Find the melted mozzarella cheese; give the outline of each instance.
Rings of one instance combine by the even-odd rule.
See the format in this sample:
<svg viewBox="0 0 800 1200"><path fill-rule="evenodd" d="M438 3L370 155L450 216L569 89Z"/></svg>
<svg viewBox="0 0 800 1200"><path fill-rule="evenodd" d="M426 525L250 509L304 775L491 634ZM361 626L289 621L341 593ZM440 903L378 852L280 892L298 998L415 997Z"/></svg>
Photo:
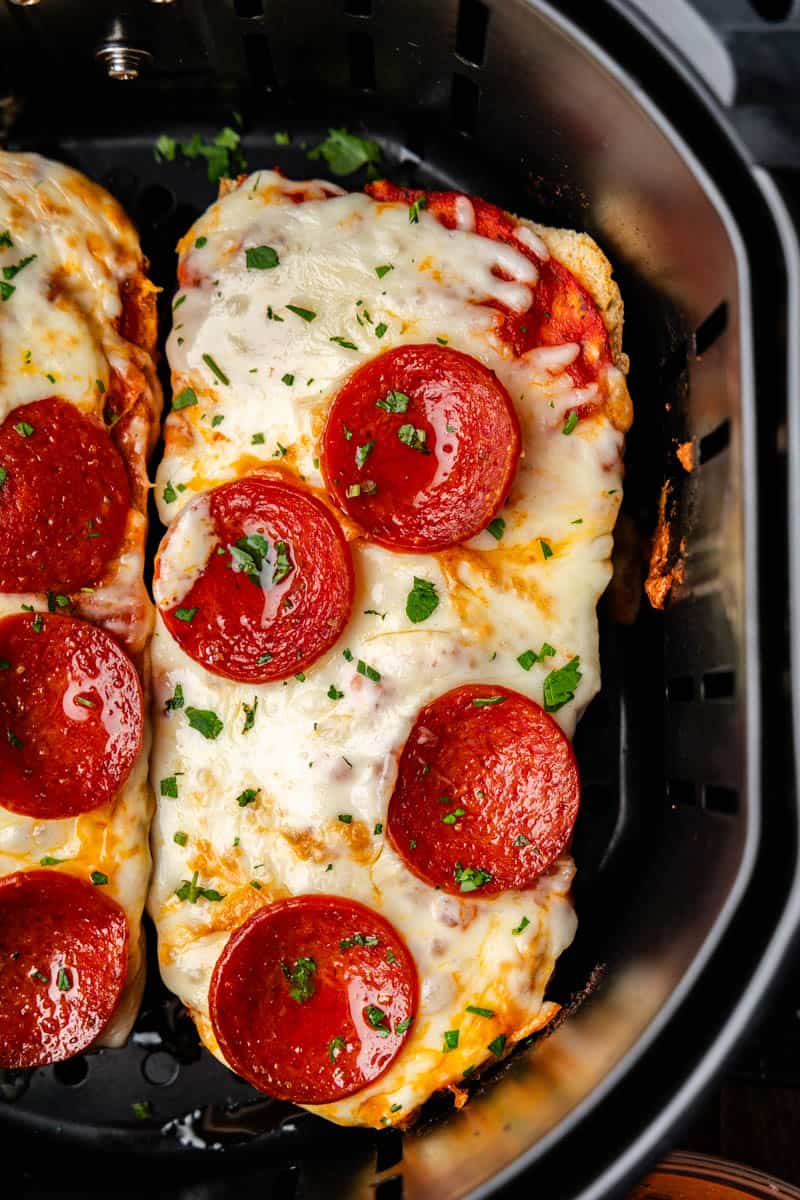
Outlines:
<svg viewBox="0 0 800 1200"><path fill-rule="evenodd" d="M124 376L129 369L138 371L147 390L145 408L155 412L161 399L148 353L124 339L118 331L122 310L119 288L143 267L136 232L111 196L72 169L34 156L0 153L0 237L0 267L25 265L10 279L14 289L0 304L0 423L18 406L57 394L101 422L112 369ZM60 820L37 820L0 808L0 875L37 866L45 855L64 860L59 869L87 880L95 869L108 876L107 893L121 904L128 918L130 935L128 972L120 1004L100 1039L102 1045L122 1045L134 1021L144 981L144 942L141 920L150 869L148 830L153 804L147 776L149 728L146 724L142 749L127 781L113 804L79 816ZM152 609L143 581L146 517L132 507L118 558L100 586L74 595L72 613L101 625L138 653L145 644L152 624ZM24 604L45 612L48 602L44 595L0 595L0 616L19 611ZM136 475L144 471L145 436L138 460L126 464Z"/></svg>
<svg viewBox="0 0 800 1200"><path fill-rule="evenodd" d="M155 708L154 786L174 774L179 796L160 800L153 832L155 872L149 904L159 932L159 959L166 982L191 1008L207 1046L221 1057L207 1014L210 973L232 929L262 905L287 894L331 892L356 898L388 917L406 940L418 964L422 997L408 1042L385 1076L353 1097L318 1109L336 1122L376 1124L403 1120L437 1088L460 1082L463 1071L489 1060L488 1042L505 1032L509 1045L548 1021L554 1010L542 997L556 958L573 936L575 921L569 898L572 860L561 858L533 891L451 897L416 880L383 835L400 752L421 705L467 681L508 686L540 702L548 672L579 654L582 677L574 700L554 715L568 734L600 684L595 603L608 582L612 531L620 497L622 436L601 412L563 436L565 415L597 392L576 389L564 370L579 350L574 344L533 351L517 359L497 335L496 301L525 311L536 279L535 266L517 251L473 234L465 205L452 232L423 210L413 225L404 206L376 204L362 194L287 204L287 189L306 188L264 171L212 206L183 240L181 300L168 348L175 392L192 386L199 402L170 415L158 485L160 513L167 521L194 495L256 467L276 463L321 491L317 442L332 397L355 367L392 346L440 340L485 362L508 388L521 423L523 452L498 541L486 530L467 544L435 555L398 554L350 534L357 583L353 615L339 643L298 678L254 687L216 677L190 660L158 619L153 645ZM181 539L168 535L158 560L162 594L177 597L185 591L207 549L201 509ZM415 576L433 582L441 603L426 621L413 625L404 611ZM213 742L191 727L181 709L164 707L180 684L186 706L215 711L224 727ZM201 884L225 894L222 902L181 902L174 890L196 870ZM269 270L246 269L245 249L264 245L274 248L280 263ZM525 672L517 658L548 641L556 655ZM460 1029L458 1050L443 1051L443 1032ZM494 1010L491 1021L464 1013L469 1003ZM359 658L380 674L377 682L356 671ZM257 794L252 803L237 802L249 788ZM287 305L315 314L307 321ZM209 369L208 356L229 382ZM331 684L344 698L329 699Z"/></svg>

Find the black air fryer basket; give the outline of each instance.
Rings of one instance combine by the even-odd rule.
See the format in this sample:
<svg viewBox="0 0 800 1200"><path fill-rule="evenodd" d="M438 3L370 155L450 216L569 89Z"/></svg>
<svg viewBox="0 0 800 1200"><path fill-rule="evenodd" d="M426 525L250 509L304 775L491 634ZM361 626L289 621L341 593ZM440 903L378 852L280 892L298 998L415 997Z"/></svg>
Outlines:
<svg viewBox="0 0 800 1200"><path fill-rule="evenodd" d="M257 1094L200 1049L191 1022L160 984L154 954L143 1009L129 1047L0 1080L0 1127L5 1172L21 1171L29 1194L128 1194L196 1198L455 1200L503 1192L562 1200L613 1195L660 1151L764 1005L800 918L791 685L789 577L800 573L793 523L800 506L800 472L787 477L786 446L800 463L798 412L800 289L797 244L783 196L800 164L800 124L791 136L800 74L800 11L787 0L592 0L228 0L0 0L0 114L8 144L71 162L114 191L138 223L162 296L165 329L175 274L174 243L215 194L200 164L156 163L152 148L159 133L209 135L240 117L249 168L277 165L300 179L322 171L304 152L336 125L379 140L388 177L413 186L463 188L541 222L589 230L611 256L626 304L625 342L636 415L627 450L625 526L644 538L653 530L662 483L669 480L674 553L685 558L685 574L662 614L642 603L632 623L620 624L600 605L603 689L581 724L576 742L585 796L576 832L578 937L557 968L550 994L565 1003L582 998L569 1019L483 1082L463 1111L435 1101L412 1133L345 1130ZM694 444L696 468L687 475L674 453L688 439ZM134 1107L146 1102L152 1115L137 1121Z"/></svg>

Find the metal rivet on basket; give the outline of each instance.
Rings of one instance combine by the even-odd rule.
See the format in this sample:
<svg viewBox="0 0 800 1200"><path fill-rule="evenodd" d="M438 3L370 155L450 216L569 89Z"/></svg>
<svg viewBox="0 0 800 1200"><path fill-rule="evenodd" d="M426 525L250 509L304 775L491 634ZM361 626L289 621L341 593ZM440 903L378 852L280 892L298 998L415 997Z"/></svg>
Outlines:
<svg viewBox="0 0 800 1200"><path fill-rule="evenodd" d="M105 44L98 49L95 57L104 64L109 78L126 81L137 79L141 69L149 64L152 60L152 56L149 51L115 42Z"/></svg>

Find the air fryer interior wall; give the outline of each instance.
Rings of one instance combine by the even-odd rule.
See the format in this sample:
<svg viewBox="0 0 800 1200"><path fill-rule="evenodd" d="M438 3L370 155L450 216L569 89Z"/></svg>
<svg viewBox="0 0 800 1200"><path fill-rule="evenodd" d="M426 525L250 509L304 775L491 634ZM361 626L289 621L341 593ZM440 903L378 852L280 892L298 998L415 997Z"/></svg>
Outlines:
<svg viewBox="0 0 800 1200"><path fill-rule="evenodd" d="M60 1135L62 1145L102 1144L91 1129L102 1124L108 1144L175 1159L183 1179L256 1161L304 1161L309 1197L331 1190L330 1166L320 1163L322 1145L335 1162L336 1196L393 1195L448 1200L474 1193L535 1144L544 1151L669 1019L724 931L749 879L759 835L759 730L752 591L754 460L748 267L735 223L709 176L669 134L651 106L567 21L536 0L345 1L343 5L271 0L266 16L250 1L189 0L172 8L141 3L135 10L155 58L152 75L132 84L105 82L90 60L109 5L82 0L80 22L66 0L54 0L50 11L0 9L0 56L15 94L29 97L11 142L70 160L116 192L137 219L167 306L175 279L172 245L213 193L202 172L178 163L156 166L151 150L156 134L215 130L241 108L249 167L279 163L291 176L311 173L298 141L318 142L329 124L343 123L382 139L389 175L417 185L462 187L543 222L588 229L613 259L626 303L626 339L636 417L628 448L625 512L645 531L651 530L662 480L672 478L676 521L686 539L685 578L663 616L643 607L633 625L619 626L600 616L605 689L586 714L577 739L586 797L576 833L578 938L560 965L551 992L561 1000L585 985L597 963L606 963L606 975L589 1000L553 1035L517 1058L461 1112L433 1118L410 1136L344 1133L265 1101L231 1116L224 1102L248 1103L256 1095L204 1054L197 1058L188 1030L152 979L140 1033L159 1028L182 1066L173 1084L159 1082L147 1039L70 1067L36 1071L7 1112L12 1125ZM228 1149L214 1158L157 1131L160 1123L207 1104L214 1106L201 1121ZM132 1128L130 1103L148 1098L160 1120L152 1127ZM686 477L674 456L677 441L693 439L698 466ZM288 126L294 146L276 148L272 134ZM69 75L71 85L55 107L51 99Z"/></svg>

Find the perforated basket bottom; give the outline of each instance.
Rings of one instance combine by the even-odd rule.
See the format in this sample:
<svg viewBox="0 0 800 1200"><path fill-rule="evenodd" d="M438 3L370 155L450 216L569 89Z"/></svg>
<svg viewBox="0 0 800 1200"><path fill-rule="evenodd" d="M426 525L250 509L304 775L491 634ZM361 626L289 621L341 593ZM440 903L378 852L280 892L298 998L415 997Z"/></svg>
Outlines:
<svg viewBox="0 0 800 1200"><path fill-rule="evenodd" d="M117 1130L132 1150L217 1151L256 1144L262 1156L269 1146L294 1160L318 1155L322 1144L339 1149L376 1142L387 1166L399 1158L397 1132L341 1131L290 1106L266 1099L223 1067L201 1047L191 1019L159 980L153 927L146 923L151 957L146 993L132 1038L124 1049L99 1051L56 1066L5 1078L0 1093L18 1113L29 1114L38 1130L58 1132L60 1144L96 1142L98 1131ZM583 987L604 951L604 943L624 860L644 834L628 800L627 755L649 762L656 801L660 794L661 732L640 727L636 713L658 713L663 700L661 627L658 618L644 612L632 628L615 627L603 618L601 605L601 653L605 688L583 719L576 741L583 782L583 803L573 846L580 873L575 895L582 922L576 942L563 958L549 993L562 1002ZM156 164L153 152L156 130L140 136L25 146L72 163L113 192L137 222L154 281L164 290L160 298L162 332L168 330L170 302L175 289L175 243L216 194L201 162ZM391 132L378 130L386 176L403 183L434 187L458 187L481 194L534 218L579 224L579 218L556 197L535 204L513 179L487 178L476 169L455 172L452 163L464 158L458 142L446 166L422 161ZM325 135L326 127L293 127L291 146L275 145L272 135L252 134L244 140L250 170L277 165L294 178L326 174L324 162L309 163L301 144L316 145ZM641 358L633 349L632 391L653 396L663 392L663 379L647 378L645 371L664 358L647 343L664 324L661 316L648 321L648 304L636 305L634 280L621 280L631 312L626 347L642 343ZM655 502L654 480L660 480L660 457L661 431L653 424L633 430L638 469L629 473L626 505L639 519ZM354 189L364 185L363 171L339 182ZM163 532L153 511L151 553ZM636 666L645 660L654 666L646 680ZM581 915L581 897L589 891L592 902ZM448 1105L435 1101L430 1115L440 1115ZM649 489L637 495L641 478L649 479ZM179 137L195 132L167 127ZM162 362L163 383L168 396L168 375Z"/></svg>

